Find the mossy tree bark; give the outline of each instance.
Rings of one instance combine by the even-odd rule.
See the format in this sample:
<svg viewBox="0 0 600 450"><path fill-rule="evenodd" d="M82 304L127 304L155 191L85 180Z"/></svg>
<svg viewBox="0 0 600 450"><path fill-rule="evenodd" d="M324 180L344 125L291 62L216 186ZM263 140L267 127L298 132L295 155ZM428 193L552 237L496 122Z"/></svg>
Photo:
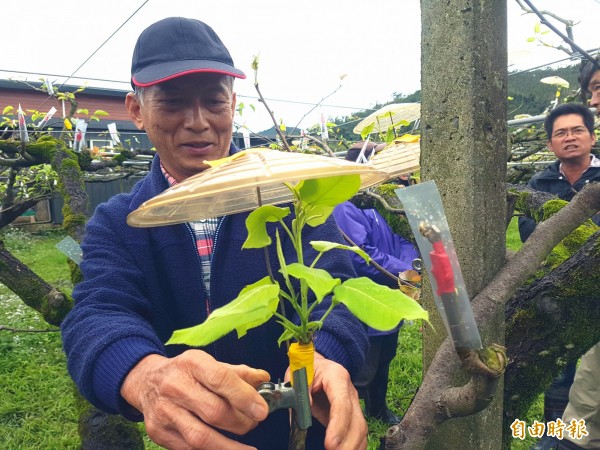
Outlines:
<svg viewBox="0 0 600 450"><path fill-rule="evenodd" d="M59 192L64 197L63 218L63 228L77 242L81 242L87 217L88 198L85 189L78 154L68 149L62 140L57 140L48 135L25 147L27 157L19 158L21 149L13 141L0 141L0 150L5 155L15 157L1 160L0 165L4 164L15 169L42 164L51 164L59 179ZM23 300L26 304L40 313L49 324L59 326L72 306L72 299L43 280L11 254L4 246L0 244L0 281ZM135 423L129 422L120 416L106 414L85 401L74 388L79 411L79 432L82 449L111 450L116 448L128 450L143 450L144 446L140 431ZM6 225L12 222L26 205L23 203L7 205L10 209L10 215L4 214L0 221ZM79 267L69 260L73 285L81 279Z"/></svg>
<svg viewBox="0 0 600 450"><path fill-rule="evenodd" d="M506 343L511 360L505 374L505 401L504 436L505 448L509 448L511 436L508 426L517 418L522 419L535 399L562 371L567 363L576 361L590 348L600 340L600 289L600 232L596 232L577 253L541 279L523 287L506 303Z"/></svg>
<svg viewBox="0 0 600 450"><path fill-rule="evenodd" d="M10 253L4 246L0 241L0 282L18 296L26 305L39 312L47 323L58 327L72 306L72 301L69 296L61 292L46 282Z"/></svg>
<svg viewBox="0 0 600 450"><path fill-rule="evenodd" d="M525 284L548 259L548 255L583 223L600 209L600 184L591 184L584 189L569 203L563 202L563 207L541 223L520 250L507 261L505 265L482 291L472 301L475 318L482 333L507 311L507 352L510 362L506 372L507 394L508 401L504 418L515 417L528 409L534 398L542 392L545 386L560 370L561 359L574 359L600 340L600 330L596 325L600 315L600 305L597 288L600 277L597 269L600 250L600 232L595 233L582 242L583 246L573 255L534 283ZM389 450L400 449L414 450L424 448L440 425L450 418L440 406L439 400L452 385L460 367L460 362L448 338L438 348L417 394L400 424L389 429L381 447ZM508 448L506 426L511 423L505 420L504 445Z"/></svg>

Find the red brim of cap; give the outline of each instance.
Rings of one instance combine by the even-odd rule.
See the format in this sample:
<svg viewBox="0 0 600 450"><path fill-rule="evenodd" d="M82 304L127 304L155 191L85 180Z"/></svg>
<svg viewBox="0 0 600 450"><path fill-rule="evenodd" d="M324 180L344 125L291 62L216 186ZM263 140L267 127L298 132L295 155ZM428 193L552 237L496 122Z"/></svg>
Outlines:
<svg viewBox="0 0 600 450"><path fill-rule="evenodd" d="M147 67L132 76L132 85L140 87L146 87L158 84L172 79L191 74L198 73L213 73L232 76L241 79L245 79L246 75L240 70L230 65L214 61L183 61L179 63L160 64L153 66Z"/></svg>

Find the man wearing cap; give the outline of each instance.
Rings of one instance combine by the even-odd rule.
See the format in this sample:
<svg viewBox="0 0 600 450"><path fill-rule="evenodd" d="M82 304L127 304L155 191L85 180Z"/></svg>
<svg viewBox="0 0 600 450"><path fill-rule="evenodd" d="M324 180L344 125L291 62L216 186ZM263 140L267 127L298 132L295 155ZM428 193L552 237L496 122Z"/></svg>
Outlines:
<svg viewBox="0 0 600 450"><path fill-rule="evenodd" d="M72 293L76 304L61 326L70 373L84 397L103 411L118 413L131 420L144 421L148 435L161 446L174 449L286 449L290 427L288 410L268 414L268 406L255 389L263 381L283 379L288 365L285 347L276 345L282 329L274 320L251 330L240 339L232 332L202 350L164 344L175 330L202 323L210 312L234 299L243 288L268 274L263 250L240 250L246 237L245 213L185 224L148 228L131 228L126 223L126 216L146 200L208 167L203 161L219 159L238 151L231 142L236 99L232 79L246 76L235 68L229 52L211 28L198 20L169 17L150 26L139 37L132 60L132 82L135 92L127 95L126 106L137 128L145 130L158 151L149 174L127 194L118 195L98 207L88 223L82 247L84 256L81 266L83 278ZM365 449L367 429L350 376L362 366L367 343L365 329L344 306L336 307L315 336L315 378L311 387L313 424L308 433L306 449ZM320 266L342 280L355 275L346 252L329 252L320 261ZM331 217L325 225L305 231L307 240L343 241ZM328 308L331 300L325 300L314 309L320 314ZM291 255L292 243L283 242L283 253ZM311 248L306 249L307 257L316 256ZM269 260L278 260L272 248Z"/></svg>

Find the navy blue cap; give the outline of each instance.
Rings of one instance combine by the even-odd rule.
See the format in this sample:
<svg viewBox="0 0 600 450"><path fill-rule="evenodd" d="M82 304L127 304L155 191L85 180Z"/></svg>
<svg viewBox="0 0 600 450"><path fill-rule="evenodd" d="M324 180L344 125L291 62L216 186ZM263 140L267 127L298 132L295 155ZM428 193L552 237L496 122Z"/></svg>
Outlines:
<svg viewBox="0 0 600 450"><path fill-rule="evenodd" d="M229 52L218 36L210 26L198 20L179 17L170 17L157 22L151 25L142 32L137 41L132 58L131 81L132 85L143 87L154 85L171 79L193 73L203 72L224 74L243 79L247 76L240 70L235 68Z"/></svg>

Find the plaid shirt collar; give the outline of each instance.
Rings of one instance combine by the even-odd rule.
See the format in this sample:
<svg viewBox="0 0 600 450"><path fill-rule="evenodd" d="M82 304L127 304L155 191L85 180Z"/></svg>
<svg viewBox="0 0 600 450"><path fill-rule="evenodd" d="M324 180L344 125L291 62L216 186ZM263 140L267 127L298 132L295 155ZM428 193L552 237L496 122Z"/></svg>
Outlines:
<svg viewBox="0 0 600 450"><path fill-rule="evenodd" d="M204 285L207 293L210 295L210 288L211 266L213 250L213 243L217 228L221 218L208 218L197 221L189 222L188 224L192 231L196 242L196 249L200 260ZM168 172L161 162L160 168L165 178L171 187L179 183ZM206 307L208 315L210 312L210 307L208 297Z"/></svg>

